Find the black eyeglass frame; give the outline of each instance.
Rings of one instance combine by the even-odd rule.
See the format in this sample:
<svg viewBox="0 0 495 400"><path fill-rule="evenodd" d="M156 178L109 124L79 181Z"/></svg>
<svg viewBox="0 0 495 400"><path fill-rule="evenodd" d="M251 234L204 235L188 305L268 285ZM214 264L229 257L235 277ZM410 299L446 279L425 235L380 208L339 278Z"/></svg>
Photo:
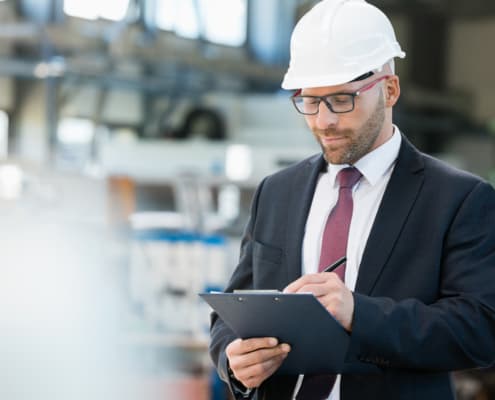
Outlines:
<svg viewBox="0 0 495 400"><path fill-rule="evenodd" d="M357 91L349 93L342 92L334 93L322 96L305 95L301 95L302 89L298 89L291 97L291 101L298 112L303 115L317 115L319 112L319 107L322 100L324 103L331 112L337 114L342 114L352 112L355 108L355 98L362 94L364 92L371 89L379 82L383 80L387 79L392 75L385 75L381 77L376 79L357 90ZM344 111L335 111L332 106L331 102L326 99L334 96L341 96L343 95L350 96L352 104L352 108L348 110ZM306 98L315 99L319 100L316 106L316 111L312 113L306 113L301 111L297 106L296 101L299 99L304 99Z"/></svg>

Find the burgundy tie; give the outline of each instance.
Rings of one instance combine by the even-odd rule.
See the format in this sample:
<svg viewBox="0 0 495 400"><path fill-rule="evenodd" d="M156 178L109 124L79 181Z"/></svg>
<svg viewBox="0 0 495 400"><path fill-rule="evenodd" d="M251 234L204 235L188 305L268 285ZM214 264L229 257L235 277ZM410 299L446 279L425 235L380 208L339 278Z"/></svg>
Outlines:
<svg viewBox="0 0 495 400"><path fill-rule="evenodd" d="M352 188L358 182L361 177L361 173L355 168L349 167L343 169L338 173L337 178L339 185L339 194L337 202L328 217L325 227L322 240L319 265L318 272L322 271L331 264L346 255L349 229L353 210ZM345 263L335 271L344 282Z"/></svg>
<svg viewBox="0 0 495 400"><path fill-rule="evenodd" d="M349 230L353 209L352 190L353 186L358 182L362 175L355 167L350 167L340 170L336 178L339 184L339 194L337 202L328 217L323 234L318 272L322 271L331 264L346 255ZM297 400L326 400L332 390L336 377L335 375L305 375L303 383L296 397ZM344 281L345 273L345 263L335 270L338 276Z"/></svg>

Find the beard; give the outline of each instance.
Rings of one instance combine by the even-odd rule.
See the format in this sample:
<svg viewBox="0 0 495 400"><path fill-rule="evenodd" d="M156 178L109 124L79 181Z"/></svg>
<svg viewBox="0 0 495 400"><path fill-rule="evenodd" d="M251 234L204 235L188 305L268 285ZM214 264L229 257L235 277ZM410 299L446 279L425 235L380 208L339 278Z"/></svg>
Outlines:
<svg viewBox="0 0 495 400"><path fill-rule="evenodd" d="M383 93L380 94L377 104L371 115L361 127L355 130L350 129L338 130L334 129L320 130L314 130L313 132L322 149L326 161L335 164L353 164L374 149L375 145L384 125L385 117L385 102ZM324 144L320 138L323 137L344 137L347 142L344 146L337 146L330 144Z"/></svg>

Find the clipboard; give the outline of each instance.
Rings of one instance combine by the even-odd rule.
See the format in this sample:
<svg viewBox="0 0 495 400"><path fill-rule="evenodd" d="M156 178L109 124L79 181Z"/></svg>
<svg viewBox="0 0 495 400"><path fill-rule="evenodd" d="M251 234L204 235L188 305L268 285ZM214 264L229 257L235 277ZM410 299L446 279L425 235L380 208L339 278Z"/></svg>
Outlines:
<svg viewBox="0 0 495 400"><path fill-rule="evenodd" d="M280 342L291 344L291 350L276 374L303 374L336 373L342 372L350 338L349 334L345 330L312 294L258 293L251 293L203 293L199 294L218 314L223 321L229 326L237 336L244 339L255 337L277 337Z"/></svg>

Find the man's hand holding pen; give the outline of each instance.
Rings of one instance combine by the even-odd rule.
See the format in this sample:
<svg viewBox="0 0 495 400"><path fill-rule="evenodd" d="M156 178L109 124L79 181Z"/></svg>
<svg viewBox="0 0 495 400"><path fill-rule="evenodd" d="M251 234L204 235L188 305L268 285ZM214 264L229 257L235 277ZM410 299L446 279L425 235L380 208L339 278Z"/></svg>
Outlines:
<svg viewBox="0 0 495 400"><path fill-rule="evenodd" d="M352 321L354 309L354 300L352 292L348 289L336 273L332 272L340 265L346 261L345 257L328 267L323 272L312 274L306 274L290 284L284 289L284 293L294 293L309 292L313 294L320 302L342 325L350 333L352 329Z"/></svg>
<svg viewBox="0 0 495 400"><path fill-rule="evenodd" d="M290 346L285 343L280 343L274 338L266 338L236 339L226 347L226 354L229 362L229 366L236 380L249 389L257 387L278 369L290 351ZM334 270L346 261L344 257L326 268L323 272L305 275L290 284L284 289L284 293L306 293L311 292L321 303L343 326L347 331L351 331L354 303L352 292L348 290Z"/></svg>

